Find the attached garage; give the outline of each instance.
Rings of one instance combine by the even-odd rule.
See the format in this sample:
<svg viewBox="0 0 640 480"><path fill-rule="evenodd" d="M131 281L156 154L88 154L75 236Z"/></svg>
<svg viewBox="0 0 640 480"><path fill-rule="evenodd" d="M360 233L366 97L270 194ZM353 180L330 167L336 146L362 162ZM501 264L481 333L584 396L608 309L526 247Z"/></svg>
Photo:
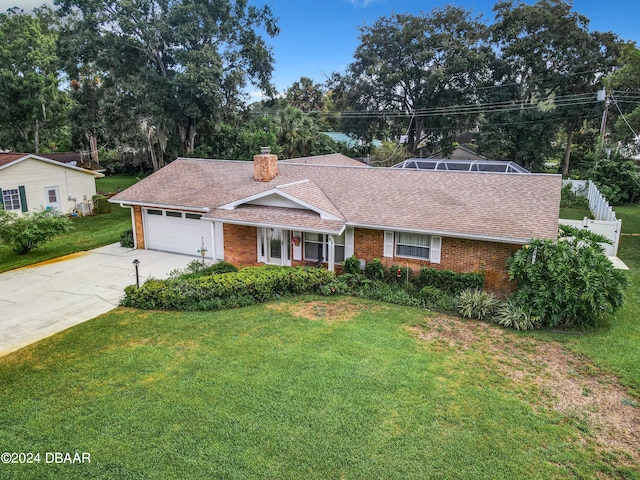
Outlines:
<svg viewBox="0 0 640 480"><path fill-rule="evenodd" d="M144 209L145 241L146 248L195 256L199 256L203 243L206 250L205 257L213 259L213 249L212 234L213 226L212 222L201 220L201 214L159 209Z"/></svg>

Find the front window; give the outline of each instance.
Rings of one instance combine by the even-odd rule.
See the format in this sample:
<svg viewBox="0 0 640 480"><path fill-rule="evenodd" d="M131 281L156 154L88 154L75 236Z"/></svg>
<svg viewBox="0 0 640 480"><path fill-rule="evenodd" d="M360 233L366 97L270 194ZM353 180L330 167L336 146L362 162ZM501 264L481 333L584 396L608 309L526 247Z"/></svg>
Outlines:
<svg viewBox="0 0 640 480"><path fill-rule="evenodd" d="M408 257L429 260L431 237L427 235L417 234L413 233L397 232L396 235L395 255L401 257Z"/></svg>
<svg viewBox="0 0 640 480"><path fill-rule="evenodd" d="M326 258L324 254L325 248L324 242L325 242L324 238L325 236L321 234L309 233L304 233L304 260L314 260L316 261L321 259L325 260Z"/></svg>
<svg viewBox="0 0 640 480"><path fill-rule="evenodd" d="M317 261L321 259L326 262L329 257L329 235L313 233L304 233L304 259L306 260ZM343 263L345 256L345 233L339 236L334 235L334 259L335 263Z"/></svg>
<svg viewBox="0 0 640 480"><path fill-rule="evenodd" d="M2 192L4 206L5 210L21 210L21 206L19 193L19 189L9 189Z"/></svg>
<svg viewBox="0 0 640 480"><path fill-rule="evenodd" d="M335 263L342 263L345 258L345 234L343 231L343 234L339 236L333 236L335 245Z"/></svg>

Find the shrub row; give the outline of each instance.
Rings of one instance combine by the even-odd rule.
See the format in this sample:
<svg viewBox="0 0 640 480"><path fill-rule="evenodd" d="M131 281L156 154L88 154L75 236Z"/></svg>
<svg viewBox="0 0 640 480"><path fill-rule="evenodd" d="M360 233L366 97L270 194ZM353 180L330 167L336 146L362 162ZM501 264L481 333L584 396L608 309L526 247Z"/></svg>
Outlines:
<svg viewBox="0 0 640 480"><path fill-rule="evenodd" d="M264 266L260 267L250 267L234 272L192 277L189 274L164 280L148 280L139 288L133 285L126 288L122 306L146 309L177 310L211 310L244 306L285 296L309 293L317 293L322 286L331 283L335 278L334 274L323 269L312 269L284 267Z"/></svg>
<svg viewBox="0 0 640 480"><path fill-rule="evenodd" d="M457 273L447 270L439 270L428 268L422 268L416 280L417 288L422 288L426 286L430 286L455 295L465 290L482 289L484 284L484 273Z"/></svg>
<svg viewBox="0 0 640 480"><path fill-rule="evenodd" d="M448 270L440 270L425 267L421 269L418 275L414 276L412 270L406 266L394 265L386 268L378 258L367 263L364 272L366 278L376 281L395 281L406 285L410 283L418 290L428 286L433 287L450 294L456 295L465 290L472 289L482 289L484 284L484 273L458 273ZM360 274L360 262L353 256L343 262L344 272L348 274Z"/></svg>

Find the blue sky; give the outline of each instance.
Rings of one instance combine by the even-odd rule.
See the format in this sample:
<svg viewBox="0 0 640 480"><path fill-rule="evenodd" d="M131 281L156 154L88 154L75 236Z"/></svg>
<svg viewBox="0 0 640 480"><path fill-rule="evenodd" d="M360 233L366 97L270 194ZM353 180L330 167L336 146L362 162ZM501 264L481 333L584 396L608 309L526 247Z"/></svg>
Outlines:
<svg viewBox="0 0 640 480"><path fill-rule="evenodd" d="M438 1L420 0L326 0L320 1L298 0L266 0L279 20L281 34L270 42L274 49L276 63L273 81L280 92L289 87L302 76L310 77L317 82L322 82L334 71L344 72L345 68L353 59L352 55L359 43L359 26L366 25L370 26L379 18L394 13L405 13L418 14L448 4L464 7L490 21L494 18L492 8L497 1L485 0ZM640 0L621 0L597 1L574 0L574 10L588 16L591 30L612 31L625 40L632 40L640 44Z"/></svg>
<svg viewBox="0 0 640 480"><path fill-rule="evenodd" d="M371 25L379 18L394 13L418 14L449 3L466 8L490 21L493 19L492 7L498 0L456 0L442 1L420 0L251 0L255 5L269 4L279 21L281 32L277 38L267 40L273 48L276 61L273 81L280 93L304 76L311 78L316 82L322 82L333 72L344 72L359 42L358 26ZM640 44L640 0L612 0L606 1L574 0L574 10L587 16L592 30L613 31L626 40L632 40ZM42 0L0 0L0 12L15 5L27 10L43 3ZM535 2L527 0L526 4Z"/></svg>

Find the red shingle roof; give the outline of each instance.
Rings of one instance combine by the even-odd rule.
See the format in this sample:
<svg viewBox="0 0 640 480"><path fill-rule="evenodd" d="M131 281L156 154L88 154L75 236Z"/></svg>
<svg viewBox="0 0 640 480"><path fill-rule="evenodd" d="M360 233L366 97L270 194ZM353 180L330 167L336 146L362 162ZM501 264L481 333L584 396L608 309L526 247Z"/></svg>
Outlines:
<svg viewBox="0 0 640 480"><path fill-rule="evenodd" d="M287 193L343 220L343 224L383 229L416 231L465 238L474 238L523 244L532 238L557 238L561 179L560 175L526 174L500 174L411 170L285 163L280 162L278 175L270 182L253 181L253 162L194 159L179 159L114 197L112 201L128 204L167 206L208 210L208 217L246 222L257 220L262 213L277 222L277 214L282 214L283 225L297 222L288 217L294 213L283 207L242 208L223 210L218 207L271 191L278 191L278 185Z"/></svg>

